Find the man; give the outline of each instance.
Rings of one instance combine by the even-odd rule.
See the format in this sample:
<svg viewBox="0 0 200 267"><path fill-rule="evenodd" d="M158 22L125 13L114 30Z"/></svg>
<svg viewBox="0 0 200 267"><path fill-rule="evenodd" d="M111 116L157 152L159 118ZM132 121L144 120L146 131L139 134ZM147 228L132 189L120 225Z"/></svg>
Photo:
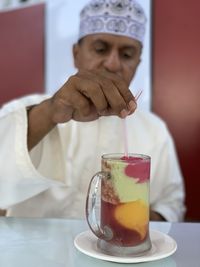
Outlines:
<svg viewBox="0 0 200 267"><path fill-rule="evenodd" d="M123 139L121 134L122 118L126 118L128 126L129 151L144 154L151 155L151 185L150 200L151 206L150 219L176 221L183 219L184 211L184 187L173 143L164 123L154 115L136 110L136 101L128 87L140 62L146 19L144 11L136 1L114 0L93 0L82 10L80 24L80 31L78 43L73 46L74 63L78 70L76 74L70 77L59 91L51 97L45 96L30 96L14 101L6 106L1 110L0 135L4 143L1 147L0 180L0 208L7 208L7 216L68 217L74 218L83 217L87 188L92 175L100 169L100 158L103 153L124 152Z"/></svg>

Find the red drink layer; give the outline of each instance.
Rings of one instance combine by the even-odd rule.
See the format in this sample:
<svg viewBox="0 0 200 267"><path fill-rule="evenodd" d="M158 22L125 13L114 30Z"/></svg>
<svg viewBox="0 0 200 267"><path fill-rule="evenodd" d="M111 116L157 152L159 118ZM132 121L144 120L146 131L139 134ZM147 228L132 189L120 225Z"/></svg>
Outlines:
<svg viewBox="0 0 200 267"><path fill-rule="evenodd" d="M138 177L140 183L146 182L146 180L149 180L150 166L150 162L141 158L137 157L127 157L125 156L120 159L123 160L128 163L124 171L127 176L132 177Z"/></svg>

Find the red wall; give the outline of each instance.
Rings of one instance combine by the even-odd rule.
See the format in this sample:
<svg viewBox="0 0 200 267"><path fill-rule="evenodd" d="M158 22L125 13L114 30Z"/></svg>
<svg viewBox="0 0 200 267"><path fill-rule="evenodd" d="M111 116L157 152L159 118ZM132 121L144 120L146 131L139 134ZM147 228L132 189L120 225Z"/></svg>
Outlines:
<svg viewBox="0 0 200 267"><path fill-rule="evenodd" d="M182 170L185 178L186 190L186 199L187 209L186 219L191 220L200 220L200 139L200 15L199 17L200 4L200 0L169 0L165 1L157 0L153 0L153 16L152 61L153 69L152 73L153 87L153 111L160 115L167 123L175 140Z"/></svg>
<svg viewBox="0 0 200 267"><path fill-rule="evenodd" d="M0 105L8 100L27 94L45 91L44 90L44 17L44 3L23 8L17 9L10 11L1 11L0 14Z"/></svg>

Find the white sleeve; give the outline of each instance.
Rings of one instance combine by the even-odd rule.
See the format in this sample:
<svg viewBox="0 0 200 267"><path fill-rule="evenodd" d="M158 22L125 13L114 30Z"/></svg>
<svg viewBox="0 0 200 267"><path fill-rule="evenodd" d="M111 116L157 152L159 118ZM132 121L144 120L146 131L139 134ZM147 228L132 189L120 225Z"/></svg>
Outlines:
<svg viewBox="0 0 200 267"><path fill-rule="evenodd" d="M27 118L25 105L18 101L20 104L9 105L0 110L0 138L1 142L0 151L0 209L6 209L11 206L34 196L42 192L55 185L64 186L64 162L61 151L62 151L59 139L59 133L57 127L50 132L45 139L30 153L32 153L31 157L27 148ZM34 165L34 158L38 159ZM45 157L41 156L44 154L48 155ZM43 160L39 160L40 155ZM26 102L30 104L31 100Z"/></svg>
<svg viewBox="0 0 200 267"><path fill-rule="evenodd" d="M184 203L185 195L184 182L179 165L174 145L173 141L170 135L167 134L165 142L162 145L159 150L158 157L159 157L156 162L157 166L154 166L155 173L152 175L156 177L153 181L151 185L152 194L156 195L156 197L151 204L151 209L161 214L166 220L171 221L182 221L184 216L185 211L185 207ZM160 194L156 194L157 191Z"/></svg>

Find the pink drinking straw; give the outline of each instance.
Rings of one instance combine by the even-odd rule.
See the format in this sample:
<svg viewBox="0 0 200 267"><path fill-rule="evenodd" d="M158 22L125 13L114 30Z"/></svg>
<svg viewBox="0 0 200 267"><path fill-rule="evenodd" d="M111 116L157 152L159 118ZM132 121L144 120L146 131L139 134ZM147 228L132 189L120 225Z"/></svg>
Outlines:
<svg viewBox="0 0 200 267"><path fill-rule="evenodd" d="M123 131L124 147L124 153L125 157L128 157L128 144L127 129L126 118L124 118L123 120L122 118L122 123L123 123L122 127ZM135 100L137 101L141 95L143 91L144 90L140 90L135 96Z"/></svg>
<svg viewBox="0 0 200 267"><path fill-rule="evenodd" d="M123 123L122 127L123 131L124 147L124 156L127 157L128 157L128 143L127 132L127 128L126 119L124 119L126 118L122 119L122 123Z"/></svg>

